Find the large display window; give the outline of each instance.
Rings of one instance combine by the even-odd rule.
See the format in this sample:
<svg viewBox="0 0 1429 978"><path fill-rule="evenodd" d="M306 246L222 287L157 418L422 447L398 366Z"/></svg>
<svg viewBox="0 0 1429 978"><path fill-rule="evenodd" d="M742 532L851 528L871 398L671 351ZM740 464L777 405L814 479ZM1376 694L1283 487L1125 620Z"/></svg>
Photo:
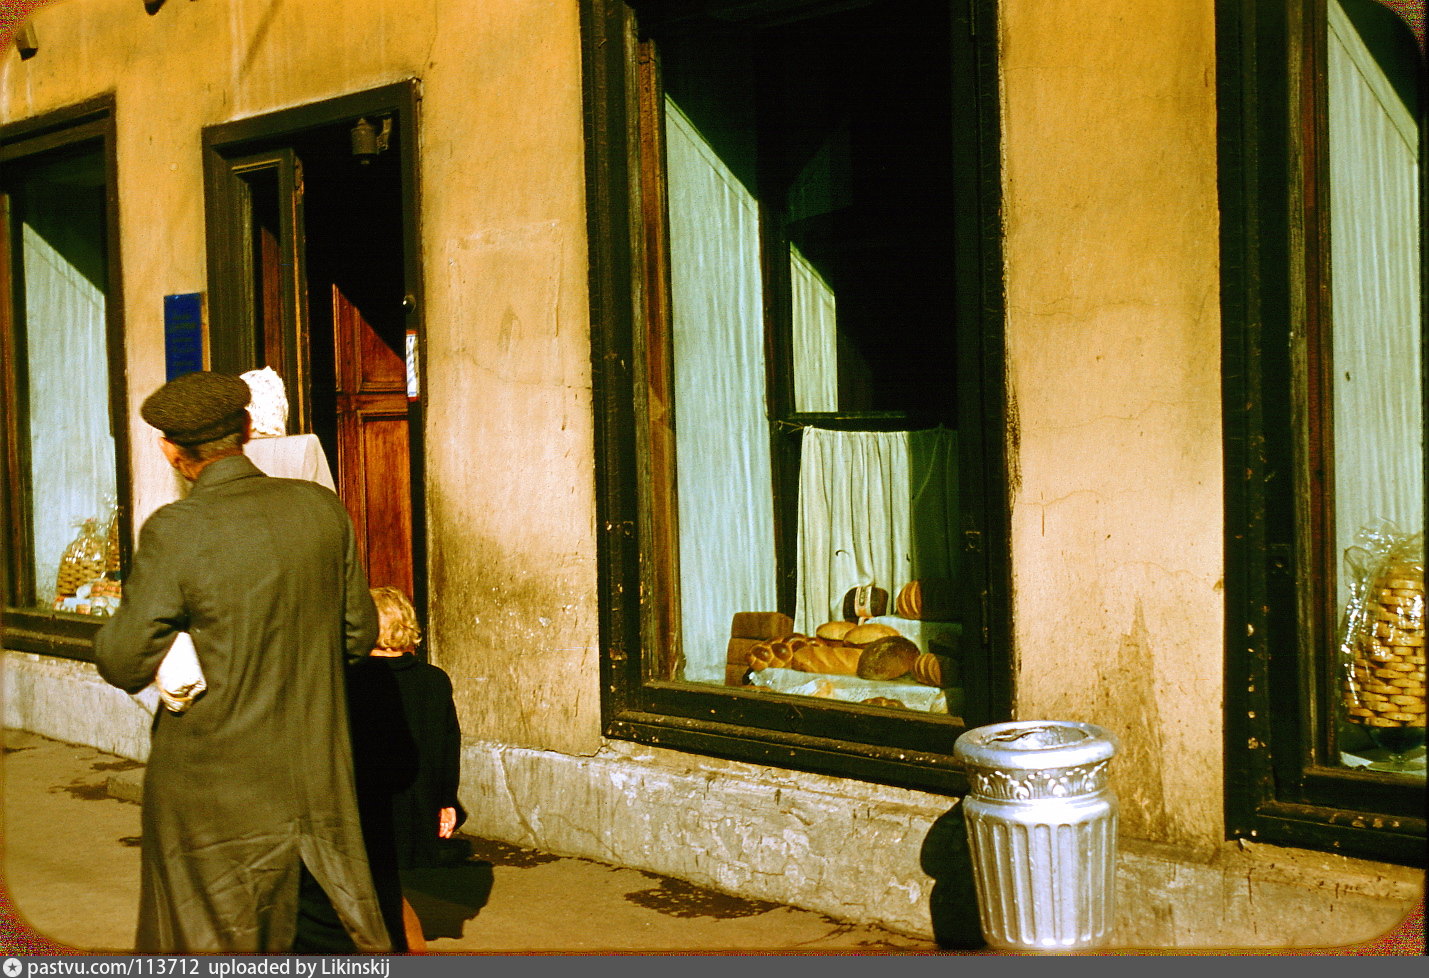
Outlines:
<svg viewBox="0 0 1429 978"><path fill-rule="evenodd" d="M6 260L4 284L6 522L8 537L6 568L7 645L83 655L84 620L112 614L120 600L127 548L127 457L123 434L122 368L114 238L110 117L107 106L95 104L0 131Z"/></svg>
<svg viewBox="0 0 1429 978"><path fill-rule="evenodd" d="M1001 395L988 364L998 362L997 285L986 258L995 250L995 182L980 155L995 124L981 36L946 8L897 4L712 4L694 14L681 4L591 4L586 27L633 56L591 90L620 102L592 102L592 116L639 137L617 161L606 144L592 154L595 299L617 310L597 344L597 373L610 369L599 344L628 355L629 375L603 391L612 399L604 479L628 472L633 493L607 493L603 502L627 535L606 543L607 572L638 577L634 606L614 587L607 635L636 641L612 662L611 733L747 756L768 756L798 737L832 738L822 746L939 772L896 776L945 784L956 732L1007 710L1000 605L1002 478L984 442ZM602 201L600 188L619 182L632 196ZM830 755L803 753L803 761L842 768ZM631 278L611 289L609 274Z"/></svg>
<svg viewBox="0 0 1429 978"><path fill-rule="evenodd" d="M1424 502L1425 498L1425 87L1422 5L1350 0L1273 4L1221 3L1222 188L1228 514L1227 822L1231 835L1423 864L1425 820Z"/></svg>

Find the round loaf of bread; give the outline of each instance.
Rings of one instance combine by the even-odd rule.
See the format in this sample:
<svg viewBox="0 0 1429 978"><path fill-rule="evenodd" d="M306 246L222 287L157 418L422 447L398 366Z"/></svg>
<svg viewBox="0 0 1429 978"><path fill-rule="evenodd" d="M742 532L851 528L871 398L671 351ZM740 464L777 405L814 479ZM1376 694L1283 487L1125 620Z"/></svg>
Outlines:
<svg viewBox="0 0 1429 978"><path fill-rule="evenodd" d="M817 627L815 634L817 638L831 644L842 644L848 633L856 627L855 623L848 621L831 621Z"/></svg>
<svg viewBox="0 0 1429 978"><path fill-rule="evenodd" d="M880 623L867 623L850 629L845 635L843 641L849 645L862 647L883 638L899 636L899 632L894 628L888 625Z"/></svg>
<svg viewBox="0 0 1429 978"><path fill-rule="evenodd" d="M903 677L911 671L921 652L914 642L901 636L895 635L881 638L864 647L857 666L857 675L861 678L875 680L891 680Z"/></svg>

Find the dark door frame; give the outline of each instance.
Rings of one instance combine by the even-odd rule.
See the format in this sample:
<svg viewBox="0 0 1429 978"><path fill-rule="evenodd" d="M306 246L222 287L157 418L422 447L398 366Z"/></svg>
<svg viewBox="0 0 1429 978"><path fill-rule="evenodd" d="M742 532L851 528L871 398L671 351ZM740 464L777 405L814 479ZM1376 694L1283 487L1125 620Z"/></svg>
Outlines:
<svg viewBox="0 0 1429 978"><path fill-rule="evenodd" d="M244 209L242 180L234 174L235 163L254 154L275 151L305 131L364 117L391 116L398 140L402 205L404 305L408 330L416 330L418 391L426 390L424 343L424 290L420 244L420 190L418 176L418 110L421 99L421 80L413 79L202 129L205 188L205 213L210 324L246 319L245 306L253 300L244 292L251 275L234 275L234 269L248 269L252 259L233 229ZM427 602L424 401L420 398L409 401L414 605L425 623ZM250 332L210 330L209 368L237 373L262 366ZM289 340L305 340L307 295L293 295L295 322L290 328L299 332ZM311 424L305 413L295 415L304 426Z"/></svg>

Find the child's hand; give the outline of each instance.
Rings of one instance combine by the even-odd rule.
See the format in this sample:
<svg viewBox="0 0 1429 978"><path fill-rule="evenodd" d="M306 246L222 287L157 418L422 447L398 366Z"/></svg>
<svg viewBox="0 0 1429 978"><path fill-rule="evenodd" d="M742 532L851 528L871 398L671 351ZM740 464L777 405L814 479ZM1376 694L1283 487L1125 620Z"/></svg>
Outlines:
<svg viewBox="0 0 1429 978"><path fill-rule="evenodd" d="M453 807L443 807L439 813L439 826L438 831L439 837L445 839L451 837L454 831L456 820L456 809Z"/></svg>

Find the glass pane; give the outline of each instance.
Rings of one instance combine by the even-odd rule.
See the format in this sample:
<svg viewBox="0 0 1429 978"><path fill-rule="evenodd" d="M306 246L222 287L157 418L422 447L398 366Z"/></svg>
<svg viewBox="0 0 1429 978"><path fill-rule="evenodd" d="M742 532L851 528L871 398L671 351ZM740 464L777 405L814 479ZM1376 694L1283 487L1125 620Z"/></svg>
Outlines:
<svg viewBox="0 0 1429 978"><path fill-rule="evenodd" d="M1330 0L1327 60L1331 240L1334 479L1336 550L1343 558L1337 593L1343 609L1341 763L1424 778L1425 670L1424 641L1424 468L1422 262L1420 251L1421 142L1415 98L1420 61L1412 34L1392 13L1377 4Z"/></svg>
<svg viewBox="0 0 1429 978"><path fill-rule="evenodd" d="M670 296L669 353L672 394L680 660L660 667L652 648L647 674L692 683L741 686L773 695L823 698L938 716L961 711L953 589L957 492L951 265L950 82L946 13L933 10L922 23L875 6L765 29L714 21L661 43Z"/></svg>
<svg viewBox="0 0 1429 978"><path fill-rule="evenodd" d="M28 479L30 487L33 584L32 606L107 615L118 602L118 549L111 535L117 498L115 445L109 417L110 390L107 347L104 165L97 151L20 169L6 180L14 202L22 281L18 296L23 354L20 375L28 424Z"/></svg>

